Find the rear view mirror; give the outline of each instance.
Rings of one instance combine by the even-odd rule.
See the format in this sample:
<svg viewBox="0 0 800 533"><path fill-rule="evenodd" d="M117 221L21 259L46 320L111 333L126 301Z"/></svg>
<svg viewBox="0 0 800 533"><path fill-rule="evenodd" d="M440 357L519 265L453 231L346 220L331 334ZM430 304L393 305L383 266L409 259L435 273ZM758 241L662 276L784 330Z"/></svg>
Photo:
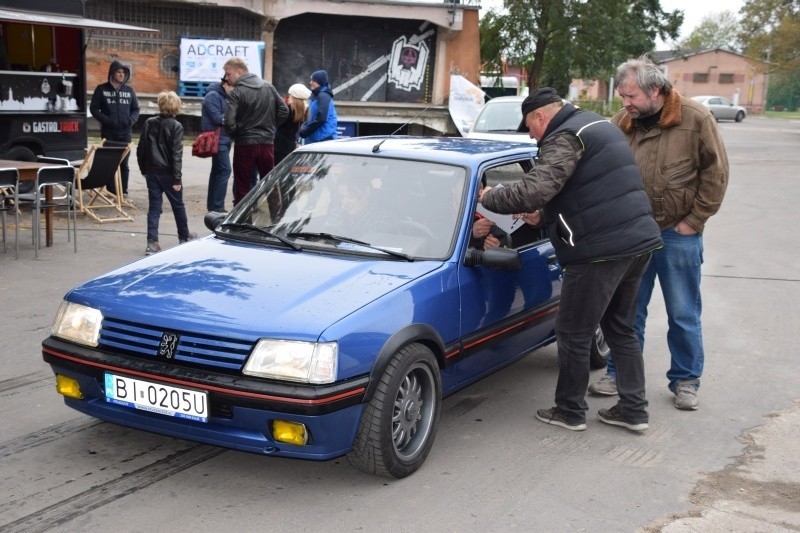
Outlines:
<svg viewBox="0 0 800 533"><path fill-rule="evenodd" d="M227 217L227 213L212 212L208 212L204 217L204 223L207 228L212 231L215 231L217 227L221 224L223 220Z"/></svg>
<svg viewBox="0 0 800 533"><path fill-rule="evenodd" d="M517 270L521 268L521 260L517 250L497 247L498 248L490 248L486 250L469 249L465 257L464 264L468 267L482 265L488 268L500 270Z"/></svg>

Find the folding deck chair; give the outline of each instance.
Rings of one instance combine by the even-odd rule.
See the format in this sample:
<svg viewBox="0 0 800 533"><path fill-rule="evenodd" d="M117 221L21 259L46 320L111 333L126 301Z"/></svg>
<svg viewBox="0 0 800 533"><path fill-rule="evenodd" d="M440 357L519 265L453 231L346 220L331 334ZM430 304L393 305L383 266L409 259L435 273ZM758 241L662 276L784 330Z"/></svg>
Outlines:
<svg viewBox="0 0 800 533"><path fill-rule="evenodd" d="M118 221L132 221L133 217L123 210L123 202L119 168L122 160L128 154L131 149L130 145L122 147L96 146L92 145L89 150L83 163L78 171L77 186L77 192L78 208L99 223ZM108 190L108 185L114 183L114 194Z"/></svg>

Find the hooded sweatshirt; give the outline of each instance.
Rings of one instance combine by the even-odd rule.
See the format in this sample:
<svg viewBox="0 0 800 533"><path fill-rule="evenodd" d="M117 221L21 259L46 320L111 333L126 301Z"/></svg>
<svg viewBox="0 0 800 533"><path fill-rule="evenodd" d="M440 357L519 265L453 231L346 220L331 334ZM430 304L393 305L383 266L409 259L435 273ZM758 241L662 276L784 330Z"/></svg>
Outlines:
<svg viewBox="0 0 800 533"><path fill-rule="evenodd" d="M96 118L101 126L101 136L108 140L126 142L130 142L132 138L131 131L132 126L139 119L139 105L135 91L127 83L130 77L130 69L116 60L110 64L108 74L108 81L96 87L91 100L90 109L92 116ZM113 75L118 69L123 69L125 73L124 81L118 89L112 83Z"/></svg>

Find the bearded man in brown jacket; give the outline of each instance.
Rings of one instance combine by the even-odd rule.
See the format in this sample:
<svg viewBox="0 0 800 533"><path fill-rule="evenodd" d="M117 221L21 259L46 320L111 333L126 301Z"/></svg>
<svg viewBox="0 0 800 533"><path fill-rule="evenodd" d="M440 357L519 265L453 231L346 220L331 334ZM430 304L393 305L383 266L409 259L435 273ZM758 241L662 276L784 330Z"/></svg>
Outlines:
<svg viewBox="0 0 800 533"><path fill-rule="evenodd" d="M624 107L612 119L622 130L628 140L644 181L645 190L650 200L654 216L662 232L664 247L655 252L641 282L637 302L636 332L642 347L648 306L657 276L663 293L668 317L667 343L671 354L671 366L667 374L676 407L683 410L698 409L697 393L704 364L704 354L701 323L701 267L703 260L703 230L708 219L719 210L728 183L729 169L726 151L714 117L704 106L679 94L659 67L646 59L628 60L617 68L616 85ZM599 381L589 386L589 393L614 396L617 392L615 367L612 353L606 375Z"/></svg>

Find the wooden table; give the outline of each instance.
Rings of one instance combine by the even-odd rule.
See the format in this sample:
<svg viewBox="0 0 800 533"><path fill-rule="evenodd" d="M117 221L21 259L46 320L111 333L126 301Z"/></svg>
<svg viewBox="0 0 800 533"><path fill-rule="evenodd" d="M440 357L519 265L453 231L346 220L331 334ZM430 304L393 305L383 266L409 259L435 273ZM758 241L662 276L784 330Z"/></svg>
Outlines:
<svg viewBox="0 0 800 533"><path fill-rule="evenodd" d="M61 166L53 163L32 162L26 161L4 160L0 159L0 168L16 168L19 173L19 178L20 182L35 182L37 177L38 170L43 167L56 166ZM53 209L45 209L46 246L50 247L53 243ZM52 201L52 192L51 187L47 187L46 192L46 201Z"/></svg>

